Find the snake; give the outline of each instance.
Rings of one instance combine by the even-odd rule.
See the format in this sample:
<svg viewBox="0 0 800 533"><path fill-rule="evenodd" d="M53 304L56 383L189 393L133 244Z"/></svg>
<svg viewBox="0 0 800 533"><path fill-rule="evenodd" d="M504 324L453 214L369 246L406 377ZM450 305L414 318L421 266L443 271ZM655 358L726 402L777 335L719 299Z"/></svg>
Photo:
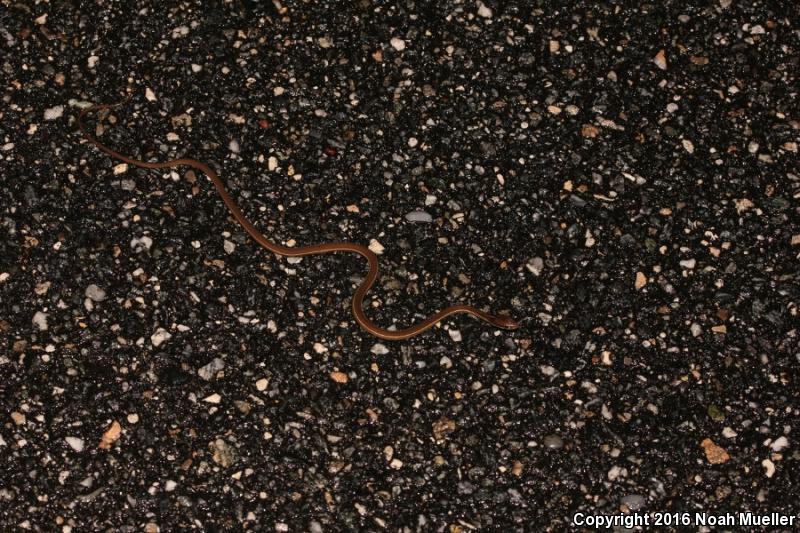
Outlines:
<svg viewBox="0 0 800 533"><path fill-rule="evenodd" d="M447 317L456 314L469 314L499 329L510 330L516 329L521 325L509 316L500 314L494 315L469 305L459 304L444 308L406 329L392 330L379 327L367 317L363 307L365 297L379 276L379 264L377 255L365 245L348 242L330 242L298 247L290 247L275 243L258 230L246 217L234 200L216 171L207 164L195 159L185 157L157 162L141 160L125 155L109 147L90 134L83 121L87 114L98 111L109 111L125 104L130 96L121 102L112 104L93 104L82 108L77 117L77 124L85 139L95 147L109 156L131 165L146 169L162 169L180 167L190 167L204 174L212 183L233 218L256 243L265 249L281 256L294 258L320 254L343 252L355 253L367 260L369 272L357 288L352 298L351 307L356 322L367 332L381 339L396 341L416 336L432 327Z"/></svg>

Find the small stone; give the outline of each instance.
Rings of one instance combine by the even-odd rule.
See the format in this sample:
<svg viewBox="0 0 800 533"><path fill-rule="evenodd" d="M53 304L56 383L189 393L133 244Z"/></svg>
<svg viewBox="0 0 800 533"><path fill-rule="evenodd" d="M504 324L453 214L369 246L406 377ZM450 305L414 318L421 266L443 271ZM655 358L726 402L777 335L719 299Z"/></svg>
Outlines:
<svg viewBox="0 0 800 533"><path fill-rule="evenodd" d="M63 116L64 106L56 106L51 108L45 109L44 114L44 120L49 121L55 120Z"/></svg>
<svg viewBox="0 0 800 533"><path fill-rule="evenodd" d="M217 373L225 368L225 363L222 359L218 358L214 358L214 359L202 367L198 369L198 375L204 380L208 381L214 378L217 374Z"/></svg>
<svg viewBox="0 0 800 533"><path fill-rule="evenodd" d="M121 425L115 420L103 434L99 446L100 449L106 450L110 449L115 441L118 440L121 434Z"/></svg>
<svg viewBox="0 0 800 533"><path fill-rule="evenodd" d="M116 165L115 165L113 169L113 174L115 175L119 175L124 173L127 172L128 168L128 164L126 163L121 163Z"/></svg>
<svg viewBox="0 0 800 533"><path fill-rule="evenodd" d="M277 169L278 167L278 161L276 157L272 156L271 155L268 159L268 169L269 171L273 171Z"/></svg>
<svg viewBox="0 0 800 533"><path fill-rule="evenodd" d="M721 464L727 462L730 458L728 452L723 448L717 445L710 439L706 438L699 444L704 450L708 462L712 464Z"/></svg>
<svg viewBox="0 0 800 533"><path fill-rule="evenodd" d="M620 501L621 504L626 506L629 510L633 511L637 511L641 509L645 506L646 501L645 497L637 494L629 495L623 497Z"/></svg>
<svg viewBox="0 0 800 533"><path fill-rule="evenodd" d="M409 222L429 223L433 221L433 217L428 213L424 211L413 211L406 214L405 217Z"/></svg>
<svg viewBox="0 0 800 533"><path fill-rule="evenodd" d="M225 238L223 245L224 251L228 254L234 253L236 245L232 242L226 239Z"/></svg>
<svg viewBox="0 0 800 533"><path fill-rule="evenodd" d="M432 428L433 434L435 439L441 440L447 435L451 433L456 430L456 424L453 420L443 417L436 421L432 424Z"/></svg>
<svg viewBox="0 0 800 533"><path fill-rule="evenodd" d="M100 302L104 301L107 297L106 292L95 284L90 284L85 290L85 296L89 298L95 302Z"/></svg>
<svg viewBox="0 0 800 533"><path fill-rule="evenodd" d="M690 154L694 153L694 146L693 144L690 140L686 139L681 140L683 148Z"/></svg>
<svg viewBox="0 0 800 533"><path fill-rule="evenodd" d="M228 146L230 151L235 154L238 154L240 151L240 146L237 140L234 139L230 141Z"/></svg>
<svg viewBox="0 0 800 533"><path fill-rule="evenodd" d="M790 243L792 246L799 245L800 245L800 234L796 234L791 237Z"/></svg>
<svg viewBox="0 0 800 533"><path fill-rule="evenodd" d="M163 328L158 328L151 336L151 342L154 347L158 347L162 344L167 341L171 338L171 334Z"/></svg>
<svg viewBox="0 0 800 533"><path fill-rule="evenodd" d="M130 424L134 424L138 423L139 419L139 415L136 413L131 413L127 415L126 419Z"/></svg>
<svg viewBox="0 0 800 533"><path fill-rule="evenodd" d="M384 355L389 353L389 350L384 344L380 343L375 343L370 350L372 354L379 355Z"/></svg>
<svg viewBox="0 0 800 533"><path fill-rule="evenodd" d="M786 448L789 444L788 439L784 436L782 436L777 439L773 441L770 447L774 452L779 452Z"/></svg>
<svg viewBox="0 0 800 533"><path fill-rule="evenodd" d="M761 463L765 470L765 473L766 477L771 478L774 474L776 469L774 463L769 459L764 459Z"/></svg>
<svg viewBox="0 0 800 533"><path fill-rule="evenodd" d="M156 100L156 96L154 92L149 87L145 89L145 97L148 101L152 101L151 102Z"/></svg>
<svg viewBox="0 0 800 533"><path fill-rule="evenodd" d="M217 439L209 444L209 449L213 452L212 459L213 461L223 467L230 467L237 459L235 450L222 439Z"/></svg>
<svg viewBox="0 0 800 533"><path fill-rule="evenodd" d="M12 411L10 415L12 419L16 425L24 425L26 422L26 416L22 413L16 411Z"/></svg>
<svg viewBox="0 0 800 533"><path fill-rule="evenodd" d="M34 315L32 319L32 323L41 331L45 331L48 329L47 314L38 310Z"/></svg>
<svg viewBox="0 0 800 533"><path fill-rule="evenodd" d="M683 260L682 259L679 263L681 267L688 269L694 269L696 265L696 260L692 258L689 259Z"/></svg>
<svg viewBox="0 0 800 533"><path fill-rule="evenodd" d="M754 207L754 203L750 200L746 198L736 199L735 198L734 203L738 214L743 213Z"/></svg>
<svg viewBox="0 0 800 533"><path fill-rule="evenodd" d="M564 444L563 439L559 436L555 434L551 434L544 437L543 443L546 448L554 449L558 449L562 448Z"/></svg>
<svg viewBox="0 0 800 533"><path fill-rule="evenodd" d="M379 255L383 253L384 249L380 242L379 242L375 239L371 239L368 247L371 251L377 255Z"/></svg>
<svg viewBox="0 0 800 533"><path fill-rule="evenodd" d="M217 393L214 393L204 398L203 401L208 403L215 404L219 404L221 400L221 396Z"/></svg>
<svg viewBox="0 0 800 533"><path fill-rule="evenodd" d="M99 61L99 57L94 55L93 55L88 58L87 63L88 67L91 69L95 67Z"/></svg>
<svg viewBox="0 0 800 533"><path fill-rule="evenodd" d="M173 480L167 480L164 487L166 492L170 492L174 491L177 486L177 482Z"/></svg>
<svg viewBox="0 0 800 533"><path fill-rule="evenodd" d="M478 11L478 15L484 18L492 18L493 14L492 10L479 0L477 1Z"/></svg>
<svg viewBox="0 0 800 533"><path fill-rule="evenodd" d="M547 108L548 112L554 115L559 115L562 111L560 107L553 105L549 105Z"/></svg>
<svg viewBox="0 0 800 533"><path fill-rule="evenodd" d="M699 324L695 323L691 323L690 330L693 336L694 337L698 337L702 332L702 328Z"/></svg>
<svg viewBox="0 0 800 533"><path fill-rule="evenodd" d="M406 44L404 40L397 37L393 37L390 41L391 46L396 50L399 51L405 50Z"/></svg>
<svg viewBox="0 0 800 533"><path fill-rule="evenodd" d="M727 438L733 438L737 436L738 435L736 431L729 427L725 427L722 431L722 435Z"/></svg>
<svg viewBox="0 0 800 533"><path fill-rule="evenodd" d="M653 59L654 63L662 70L667 70L667 62L665 52L662 48L656 55Z"/></svg>
<svg viewBox="0 0 800 533"><path fill-rule="evenodd" d="M82 452L84 448L84 440L80 438L76 437L69 436L64 439L72 449L77 452Z"/></svg>
<svg viewBox="0 0 800 533"><path fill-rule="evenodd" d="M445 367L443 368L448 369L452 368L453 364L451 359L450 358L446 356L442 356L439 362L440 366Z"/></svg>
<svg viewBox="0 0 800 533"><path fill-rule="evenodd" d="M257 381L256 382L256 386L257 390L262 392L267 389L269 381L269 380L265 378L262 378Z"/></svg>
<svg viewBox="0 0 800 533"><path fill-rule="evenodd" d="M638 290L642 289L646 284L647 282L647 278L645 274L641 272L637 272L636 274L635 285L635 289Z"/></svg>
<svg viewBox="0 0 800 533"><path fill-rule="evenodd" d="M453 329L449 329L448 332L451 338L454 342L458 342L462 341L462 337L460 331L458 330Z"/></svg>
<svg viewBox="0 0 800 533"><path fill-rule="evenodd" d="M407 142L408 146L412 148L417 146L419 140L414 137L410 137Z"/></svg>
<svg viewBox="0 0 800 533"><path fill-rule="evenodd" d="M337 371L333 371L335 372L331 372L330 376L332 380L338 383L346 383L350 380L349 379L346 373L341 372Z"/></svg>
<svg viewBox="0 0 800 533"><path fill-rule="evenodd" d="M191 69L193 73L199 73L203 69L202 65L194 63L191 64Z"/></svg>
<svg viewBox="0 0 800 533"><path fill-rule="evenodd" d="M403 464L403 462L398 459L393 459L390 463L390 467L393 469L398 470L402 468Z"/></svg>
<svg viewBox="0 0 800 533"><path fill-rule="evenodd" d="M322 37L318 39L318 43L321 48L325 49L329 48L333 46L333 42L331 38L329 37Z"/></svg>
<svg viewBox="0 0 800 533"><path fill-rule="evenodd" d="M540 275L542 271L544 266L543 259L537 256L538 257L534 257L527 262L526 267L528 270L536 276Z"/></svg>
<svg viewBox="0 0 800 533"><path fill-rule="evenodd" d="M600 131L597 127L591 124L584 124L581 129L581 136L588 138L595 138L599 135Z"/></svg>

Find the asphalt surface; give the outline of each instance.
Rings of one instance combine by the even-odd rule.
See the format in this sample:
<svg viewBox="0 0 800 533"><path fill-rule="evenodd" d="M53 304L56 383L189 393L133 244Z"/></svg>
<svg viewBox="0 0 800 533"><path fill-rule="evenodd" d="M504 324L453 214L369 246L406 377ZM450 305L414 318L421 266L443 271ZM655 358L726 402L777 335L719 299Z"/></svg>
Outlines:
<svg viewBox="0 0 800 533"><path fill-rule="evenodd" d="M798 434L800 199L799 8L792 2L627 3L615 2L358 2L3 2L0 8L2 102L0 120L0 529L46 531L563 531L575 528L574 515L750 511L799 515ZM232 219L204 176L181 170L151 171L123 165L81 140L74 117L90 103L116 102L130 92L132 101L109 116L90 119L100 139L126 154L157 161L186 155L213 164L252 223L278 242L300 245L344 239L381 249L382 278L370 296L369 314L382 326L403 327L453 302L468 303L522 320L521 329L507 333L462 315L404 343L380 341L359 329L349 310L350 296L366 270L357 255L283 259L258 248Z"/></svg>

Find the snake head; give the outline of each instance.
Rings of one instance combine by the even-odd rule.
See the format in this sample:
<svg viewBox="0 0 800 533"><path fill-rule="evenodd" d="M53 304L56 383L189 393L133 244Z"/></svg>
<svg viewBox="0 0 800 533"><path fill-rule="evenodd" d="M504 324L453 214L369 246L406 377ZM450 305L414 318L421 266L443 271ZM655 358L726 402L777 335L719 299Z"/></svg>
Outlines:
<svg viewBox="0 0 800 533"><path fill-rule="evenodd" d="M508 316L502 315L497 316L493 317L493 324L498 327L503 329L512 330L518 329L520 326L520 324Z"/></svg>

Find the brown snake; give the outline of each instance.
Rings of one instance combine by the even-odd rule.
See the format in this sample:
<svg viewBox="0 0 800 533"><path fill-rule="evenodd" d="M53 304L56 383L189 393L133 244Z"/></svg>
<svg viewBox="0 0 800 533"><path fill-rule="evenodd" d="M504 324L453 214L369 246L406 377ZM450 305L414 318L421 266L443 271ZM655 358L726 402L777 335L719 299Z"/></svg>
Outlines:
<svg viewBox="0 0 800 533"><path fill-rule="evenodd" d="M189 158L181 158L160 162L150 162L134 159L118 152L103 144L91 135L83 123L83 117L88 113L99 110L109 110L123 105L128 99L118 104L103 104L93 105L82 109L77 118L78 125L85 138L97 148L114 158L135 166L150 169L159 169L183 166L191 167L205 174L212 182L232 216L259 245L272 252L286 257L298 257L335 252L352 252L360 255L368 261L369 273L357 289L352 299L352 310L356 320L366 331L380 338L390 340L400 340L412 337L428 329L449 315L464 313L472 315L498 328L511 330L519 328L519 324L510 317L490 314L468 305L454 305L441 310L417 324L402 330L393 331L377 327L365 314L363 308L364 297L377 279L379 274L378 258L370 249L363 245L344 242L332 242L294 248L283 246L270 241L249 222L230 195L216 172L208 165L197 160Z"/></svg>

